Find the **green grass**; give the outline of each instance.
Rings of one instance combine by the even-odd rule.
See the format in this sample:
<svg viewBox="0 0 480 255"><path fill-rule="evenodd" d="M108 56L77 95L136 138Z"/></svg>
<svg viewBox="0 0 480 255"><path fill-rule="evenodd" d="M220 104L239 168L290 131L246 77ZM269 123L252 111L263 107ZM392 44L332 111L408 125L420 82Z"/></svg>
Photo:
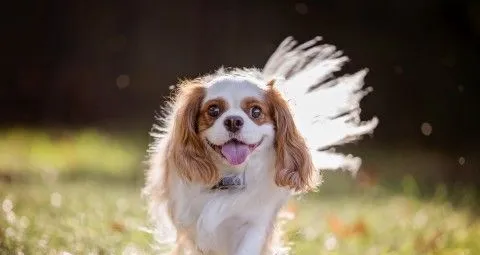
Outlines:
<svg viewBox="0 0 480 255"><path fill-rule="evenodd" d="M292 238L294 250L299 254L317 254L321 252L331 254L480 254L480 244L477 240L480 236L480 225L478 221L468 210L453 208L448 202L420 201L414 198L399 195L387 197L379 197L372 194L368 195L335 197L325 197L303 201L299 207L297 218L288 225L288 234Z"/></svg>
<svg viewBox="0 0 480 255"><path fill-rule="evenodd" d="M94 131L64 133L57 135L15 129L0 135L0 172L4 176L22 176L18 179L5 178L0 180L0 254L154 254L155 244L149 232L145 203L140 197L143 148L139 143L128 139L110 136ZM467 192L454 204L448 198L449 193L441 185L431 198L423 198L421 188L412 178L405 178L400 190L395 193L377 185L360 186L344 174L330 174L318 194L312 194L291 202L287 208L296 216L285 227L287 241L292 243L293 254L480 254L480 221L472 207L477 203L472 194Z"/></svg>
<svg viewBox="0 0 480 255"><path fill-rule="evenodd" d="M133 250L148 254L153 243L149 234L142 229L146 227L146 213L139 195L139 188L132 185L122 185L93 182L73 182L75 183L48 185L36 184L1 186L0 191L0 197L2 208L0 215L0 254L17 254L20 250L25 254L60 254L60 252L68 252L72 254L120 254L124 251Z"/></svg>
<svg viewBox="0 0 480 255"><path fill-rule="evenodd" d="M110 135L91 129L79 131L68 131L58 130L54 132L43 132L20 129L13 129L0 133L0 173L9 174L12 178L39 177L51 180L57 177L77 177L86 173L99 176L104 175L113 176L117 178L123 178L130 177L134 174L138 174L144 154L144 150L137 140L123 137Z"/></svg>

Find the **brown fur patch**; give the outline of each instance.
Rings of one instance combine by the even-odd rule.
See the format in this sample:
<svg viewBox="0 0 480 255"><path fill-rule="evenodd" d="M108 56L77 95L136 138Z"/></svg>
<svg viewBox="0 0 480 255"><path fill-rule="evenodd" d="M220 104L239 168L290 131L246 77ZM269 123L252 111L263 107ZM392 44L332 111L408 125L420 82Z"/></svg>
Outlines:
<svg viewBox="0 0 480 255"><path fill-rule="evenodd" d="M262 125L268 123L273 123L271 112L269 105L266 103L261 101L254 97L248 97L244 99L243 99L241 103L241 107L246 114L250 117L250 119L258 125ZM259 107L262 111L261 115L257 118L253 118L251 115L251 110L254 106Z"/></svg>
<svg viewBox="0 0 480 255"><path fill-rule="evenodd" d="M201 108L200 113L198 117L198 131L201 132L207 129L212 126L215 122L216 119L221 116L221 114L227 110L229 106L228 107L228 103L224 100L220 98L215 98L217 99L212 99L206 102ZM213 117L208 114L208 108L214 105L217 105L220 109L220 113L218 117Z"/></svg>
<svg viewBox="0 0 480 255"><path fill-rule="evenodd" d="M303 138L296 127L287 102L273 85L269 83L269 88L266 94L267 99L275 125L275 130L276 168L276 172L275 181L278 186L285 186L297 191L307 191L315 188L316 180L315 169L307 146Z"/></svg>
<svg viewBox="0 0 480 255"><path fill-rule="evenodd" d="M189 181L201 182L205 184L212 185L219 181L219 174L204 143L199 136L197 124L201 106L205 93L205 88L199 82L193 81L186 81L181 84L177 95L175 101L176 110L174 114L175 118L173 124L173 128L170 141L168 147L167 164L173 164L181 177Z"/></svg>

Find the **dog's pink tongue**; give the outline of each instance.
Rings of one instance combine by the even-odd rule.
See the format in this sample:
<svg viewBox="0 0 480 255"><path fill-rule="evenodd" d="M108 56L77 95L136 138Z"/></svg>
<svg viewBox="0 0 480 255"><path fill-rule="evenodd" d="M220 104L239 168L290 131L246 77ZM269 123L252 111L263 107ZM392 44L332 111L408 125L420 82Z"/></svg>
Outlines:
<svg viewBox="0 0 480 255"><path fill-rule="evenodd" d="M241 143L236 142L234 141L230 141L222 146L221 150L222 154L227 160L231 165L238 165L244 162L250 152L248 145Z"/></svg>

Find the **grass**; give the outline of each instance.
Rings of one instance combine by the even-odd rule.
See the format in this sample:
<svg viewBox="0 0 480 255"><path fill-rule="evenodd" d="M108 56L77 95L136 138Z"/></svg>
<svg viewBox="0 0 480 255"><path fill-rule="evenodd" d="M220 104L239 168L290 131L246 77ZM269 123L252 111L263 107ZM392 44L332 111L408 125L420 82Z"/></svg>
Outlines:
<svg viewBox="0 0 480 255"><path fill-rule="evenodd" d="M480 225L477 219L467 210L454 208L447 202L426 202L410 197L399 195L387 197L378 197L371 194L367 195L340 197L324 197L320 199L310 199L302 202L299 208L297 217L289 224L288 233L293 241L293 247L297 254L318 254L322 252L326 254L480 254L480 245L477 240L480 236Z"/></svg>
<svg viewBox="0 0 480 255"><path fill-rule="evenodd" d="M93 175L106 175L121 178L131 177L139 168L144 155L144 151L139 144L139 140L125 138L121 136L113 136L91 129L79 131L68 131L58 130L50 133L20 129L11 129L0 134L0 172L7 173L13 178L21 178L35 176L45 177L50 180L60 177L77 177L82 174Z"/></svg>
<svg viewBox="0 0 480 255"><path fill-rule="evenodd" d="M0 189L2 210L0 220L0 250L0 254L50 254L61 254L65 252L73 254L121 254L125 252L132 255L134 250L142 254L152 251L149 245L153 244L149 234L142 230L146 225L144 206L139 196L139 189L132 185L105 184L96 182L76 182L72 183L49 185L34 184L2 186Z"/></svg>
<svg viewBox="0 0 480 255"><path fill-rule="evenodd" d="M154 254L155 245L149 232L144 201L140 198L141 162L143 158L143 149L139 142L109 136L93 131L63 133L55 135L16 129L0 136L0 172L5 176L22 176L17 179L7 178L0 182L0 254ZM477 202L469 192L465 194L453 205L444 186L439 186L434 196L427 198L421 196L422 192L413 178L405 178L401 190L395 193L375 184L364 186L359 185L343 174L330 174L318 194L312 194L290 202L286 210L296 215L285 227L287 239L292 245L292 253L297 254L480 254L480 222L472 207ZM72 170L79 174L72 175Z"/></svg>

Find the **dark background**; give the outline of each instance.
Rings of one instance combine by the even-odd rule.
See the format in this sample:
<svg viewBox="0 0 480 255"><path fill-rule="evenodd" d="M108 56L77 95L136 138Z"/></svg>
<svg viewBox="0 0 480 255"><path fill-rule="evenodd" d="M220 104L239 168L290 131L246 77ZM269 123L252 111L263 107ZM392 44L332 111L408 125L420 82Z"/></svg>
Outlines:
<svg viewBox="0 0 480 255"><path fill-rule="evenodd" d="M443 155L441 161L425 166L425 172L430 171L442 181L478 183L480 166L478 144L480 140L478 119L480 108L478 101L480 77L480 1L441 0L395 1L370 0L250 1L20 1L1 4L3 9L0 48L1 59L0 114L3 128L22 126L45 128L57 127L68 128L94 127L125 132L147 132L152 124L154 113L169 92L168 87L184 77L192 77L212 71L221 66L262 66L283 38L290 35L301 41L320 35L324 37L324 41L335 45L352 59L345 71L354 71L367 66L370 70L365 82L375 90L361 104L366 118L376 115L381 120L373 138L359 144L372 150L436 152ZM431 125L432 133L427 136L421 132L422 122ZM459 156L466 160L463 165L458 163ZM409 163L402 170L409 172ZM375 157L368 161L374 166Z"/></svg>

